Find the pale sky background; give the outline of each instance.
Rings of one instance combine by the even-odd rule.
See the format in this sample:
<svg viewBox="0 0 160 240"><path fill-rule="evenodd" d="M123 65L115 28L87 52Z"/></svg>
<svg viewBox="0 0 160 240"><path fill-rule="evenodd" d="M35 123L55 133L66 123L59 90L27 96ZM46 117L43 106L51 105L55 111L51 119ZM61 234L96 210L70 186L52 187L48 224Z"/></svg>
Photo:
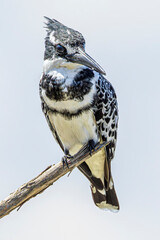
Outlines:
<svg viewBox="0 0 160 240"><path fill-rule="evenodd" d="M38 87L43 64L44 42L45 32L43 15L57 19L66 25L80 31L86 39L86 51L107 71L107 77L113 85L117 93L118 98L120 119L119 123L118 140L115 159L112 163L112 167L115 184L121 207L120 212L116 214L96 208L92 200L88 180L76 169L69 177L65 176L42 194L26 203L18 212L14 211L0 221L0 240L54 239L58 240L89 239L96 240L100 239L119 240L139 240L160 239L160 147L159 134L160 112L159 106L160 98L160 0L136 0L132 1L124 0L83 0L79 1L71 0L24 0L0 0L1 55L0 60L0 150L0 201L6 197L22 184L30 180L51 164L60 161L62 154L51 133L41 110Z"/></svg>

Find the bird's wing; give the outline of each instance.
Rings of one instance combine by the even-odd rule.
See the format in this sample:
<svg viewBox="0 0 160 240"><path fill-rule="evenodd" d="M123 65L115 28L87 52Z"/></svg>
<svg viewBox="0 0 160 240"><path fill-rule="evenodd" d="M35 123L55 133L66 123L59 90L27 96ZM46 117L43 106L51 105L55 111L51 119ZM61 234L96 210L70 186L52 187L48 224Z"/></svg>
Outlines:
<svg viewBox="0 0 160 240"><path fill-rule="evenodd" d="M49 114L51 110L49 109L44 100L42 96L42 80L41 78L39 86L39 90L41 101L42 110L46 118L48 124L53 135L57 142L60 146L62 150L63 152L64 150L64 148L62 143L59 137L53 124L52 122L52 125L49 118Z"/></svg>
<svg viewBox="0 0 160 240"><path fill-rule="evenodd" d="M104 182L106 190L110 189L109 188L109 184L113 185L113 181L111 173L111 160L113 159L116 145L117 134L118 120L118 109L116 95L114 90L111 84L101 75L100 76L96 83L96 89L97 91L95 99L95 103L92 109L94 113L95 119L97 126L101 142L102 141L110 141L110 144L105 148L105 152L106 158L105 157L104 176ZM91 183L99 189L100 188L99 179L94 176L87 163L83 162L78 168L89 180Z"/></svg>
<svg viewBox="0 0 160 240"><path fill-rule="evenodd" d="M106 80L101 74L100 76L96 83L97 95L96 103L93 108L94 113L97 125L99 132L100 138L102 141L106 141L111 142L106 148L105 174L106 186L108 188L111 178L111 160L113 159L115 150L117 137L118 117L118 107L116 95L114 89L111 84L111 83Z"/></svg>

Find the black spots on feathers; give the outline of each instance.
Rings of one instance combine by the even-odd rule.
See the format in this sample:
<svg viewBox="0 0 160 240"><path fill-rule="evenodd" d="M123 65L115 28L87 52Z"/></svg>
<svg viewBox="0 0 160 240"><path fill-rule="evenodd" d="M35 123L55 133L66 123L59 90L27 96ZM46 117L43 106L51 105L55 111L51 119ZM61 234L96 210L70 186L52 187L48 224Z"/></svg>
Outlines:
<svg viewBox="0 0 160 240"><path fill-rule="evenodd" d="M112 160L114 156L115 143L113 142L114 141L110 142L109 146L108 144L106 148L107 156L108 161Z"/></svg>
<svg viewBox="0 0 160 240"><path fill-rule="evenodd" d="M108 95L109 94L105 93L104 104L107 104L108 102Z"/></svg>
<svg viewBox="0 0 160 240"><path fill-rule="evenodd" d="M110 129L109 133L109 137L114 137L115 135L115 131L111 131Z"/></svg>
<svg viewBox="0 0 160 240"><path fill-rule="evenodd" d="M115 131L115 139L117 139L117 131Z"/></svg>
<svg viewBox="0 0 160 240"><path fill-rule="evenodd" d="M110 122L110 118L107 117L105 120L107 124Z"/></svg>
<svg viewBox="0 0 160 240"><path fill-rule="evenodd" d="M98 121L103 118L103 116L102 109L100 109L96 111L95 114L96 121Z"/></svg>
<svg viewBox="0 0 160 240"><path fill-rule="evenodd" d="M105 129L103 123L101 126L102 131L106 130Z"/></svg>
<svg viewBox="0 0 160 240"><path fill-rule="evenodd" d="M112 131L110 129L109 133L109 137L111 137Z"/></svg>
<svg viewBox="0 0 160 240"><path fill-rule="evenodd" d="M104 95L102 94L104 93L101 93L97 96L101 99L102 99Z"/></svg>
<svg viewBox="0 0 160 240"><path fill-rule="evenodd" d="M115 124L113 122L111 125L112 129L116 128L115 127Z"/></svg>

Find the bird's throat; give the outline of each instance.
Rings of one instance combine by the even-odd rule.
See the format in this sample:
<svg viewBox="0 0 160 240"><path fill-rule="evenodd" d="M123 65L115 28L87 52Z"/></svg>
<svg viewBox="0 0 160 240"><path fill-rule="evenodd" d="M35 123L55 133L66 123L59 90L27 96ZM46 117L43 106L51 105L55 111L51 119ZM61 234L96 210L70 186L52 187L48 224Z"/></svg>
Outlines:
<svg viewBox="0 0 160 240"><path fill-rule="evenodd" d="M81 70L83 67L83 65L75 63L69 62L64 59L50 59L52 60L47 59L46 61L45 59L43 66L43 70L45 74L49 73L50 71L54 71L54 70L58 72L60 72L64 70L65 72L65 69L72 70Z"/></svg>

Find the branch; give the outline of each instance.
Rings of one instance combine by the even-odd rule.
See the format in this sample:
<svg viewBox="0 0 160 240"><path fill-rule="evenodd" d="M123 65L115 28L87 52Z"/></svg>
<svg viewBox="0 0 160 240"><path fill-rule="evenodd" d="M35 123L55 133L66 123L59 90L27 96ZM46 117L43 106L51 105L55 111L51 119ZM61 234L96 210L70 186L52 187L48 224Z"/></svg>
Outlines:
<svg viewBox="0 0 160 240"><path fill-rule="evenodd" d="M60 162L55 165L51 166L46 169L36 177L27 183L26 183L21 186L14 192L10 194L7 198L0 202L0 218L1 218L7 215L13 210L17 208L19 208L17 210L27 201L38 194L42 193L42 192L56 181L61 177L67 173L72 171L75 167L79 166L83 161L87 160L90 156L90 152L88 146L89 145L85 145L80 151L71 158L66 160L68 161L67 162L69 167L69 169L65 163L64 167L62 162ZM110 143L111 142L105 142L101 144L99 143L95 146L95 150L92 150L92 155L96 154L98 151Z"/></svg>

